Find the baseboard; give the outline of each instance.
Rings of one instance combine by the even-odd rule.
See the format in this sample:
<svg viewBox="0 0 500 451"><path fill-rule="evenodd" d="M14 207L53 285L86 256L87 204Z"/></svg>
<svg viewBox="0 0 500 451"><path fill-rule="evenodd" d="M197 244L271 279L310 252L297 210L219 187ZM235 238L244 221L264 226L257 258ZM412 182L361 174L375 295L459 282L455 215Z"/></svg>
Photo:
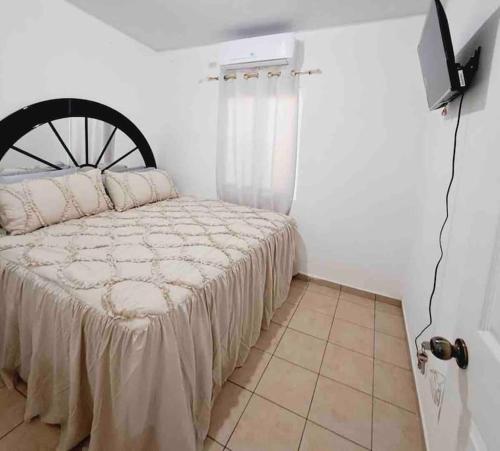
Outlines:
<svg viewBox="0 0 500 451"><path fill-rule="evenodd" d="M369 298L375 301L393 305L400 307L402 306L401 300L396 299L368 291L340 284L335 282L301 273L297 273L295 277L301 280L317 283L317 284L339 289L346 292Z"/></svg>

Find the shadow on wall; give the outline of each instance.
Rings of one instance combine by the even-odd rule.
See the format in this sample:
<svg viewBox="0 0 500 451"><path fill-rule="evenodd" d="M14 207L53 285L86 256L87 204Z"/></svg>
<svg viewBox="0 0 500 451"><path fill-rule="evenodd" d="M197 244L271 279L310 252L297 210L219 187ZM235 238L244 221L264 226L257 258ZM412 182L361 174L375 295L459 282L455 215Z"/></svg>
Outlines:
<svg viewBox="0 0 500 451"><path fill-rule="evenodd" d="M297 229L296 236L296 242L295 259L293 273L295 276L299 271L299 265L305 274L308 274L307 267L308 269L307 260L307 251L304 239L303 239L298 230Z"/></svg>

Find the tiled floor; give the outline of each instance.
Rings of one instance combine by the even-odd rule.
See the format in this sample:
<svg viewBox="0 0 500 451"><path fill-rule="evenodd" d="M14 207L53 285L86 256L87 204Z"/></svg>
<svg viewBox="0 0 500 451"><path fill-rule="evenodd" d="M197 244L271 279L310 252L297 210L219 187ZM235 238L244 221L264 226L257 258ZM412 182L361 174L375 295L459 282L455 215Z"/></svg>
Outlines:
<svg viewBox="0 0 500 451"><path fill-rule="evenodd" d="M367 449L378 451L419 451L424 449L416 396L405 334L402 312L399 307L374 300L370 296L294 280L288 300L276 313L269 329L264 331L243 367L236 370L225 385L215 404L205 450L260 451L287 450L318 451L361 451Z"/></svg>
<svg viewBox="0 0 500 451"><path fill-rule="evenodd" d="M209 434L205 444L205 451L260 451L287 450L318 451L361 451L367 449L378 451L403 451L424 450L417 408L416 396L412 377L401 309L360 295L294 279L288 301L277 311L269 329L263 332L244 366L236 370L225 385L214 406ZM25 386L20 385L17 392L0 386L0 451L20 450L27 451L55 449L60 429L39 422L23 423Z"/></svg>

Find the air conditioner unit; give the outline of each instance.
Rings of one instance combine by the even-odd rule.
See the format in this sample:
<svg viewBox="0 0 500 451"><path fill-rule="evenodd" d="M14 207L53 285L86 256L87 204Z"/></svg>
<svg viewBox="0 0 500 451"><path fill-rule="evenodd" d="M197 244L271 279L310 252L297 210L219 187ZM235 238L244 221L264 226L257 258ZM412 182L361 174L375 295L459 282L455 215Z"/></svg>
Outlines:
<svg viewBox="0 0 500 451"><path fill-rule="evenodd" d="M295 49L295 35L291 33L278 34L231 41L223 44L220 53L219 63L222 69L232 69L269 66L274 65L285 65L290 64L294 57Z"/></svg>

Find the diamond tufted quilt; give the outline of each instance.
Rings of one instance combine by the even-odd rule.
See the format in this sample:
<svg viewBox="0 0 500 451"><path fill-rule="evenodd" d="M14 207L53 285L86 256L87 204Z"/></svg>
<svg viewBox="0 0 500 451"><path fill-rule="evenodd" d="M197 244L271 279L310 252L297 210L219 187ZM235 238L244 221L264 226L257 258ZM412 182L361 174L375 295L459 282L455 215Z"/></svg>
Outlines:
<svg viewBox="0 0 500 451"><path fill-rule="evenodd" d="M275 213L214 201L182 197L120 212L110 211L44 228L29 234L0 237L0 331L0 367L6 380L17 371L28 383L27 419L39 415L43 421L62 424L60 449L69 449L91 432L90 449L168 449L200 450L208 428L212 399L235 367L242 364L263 327L267 327L273 312L286 298L292 273L295 248L295 225L291 218Z"/></svg>

